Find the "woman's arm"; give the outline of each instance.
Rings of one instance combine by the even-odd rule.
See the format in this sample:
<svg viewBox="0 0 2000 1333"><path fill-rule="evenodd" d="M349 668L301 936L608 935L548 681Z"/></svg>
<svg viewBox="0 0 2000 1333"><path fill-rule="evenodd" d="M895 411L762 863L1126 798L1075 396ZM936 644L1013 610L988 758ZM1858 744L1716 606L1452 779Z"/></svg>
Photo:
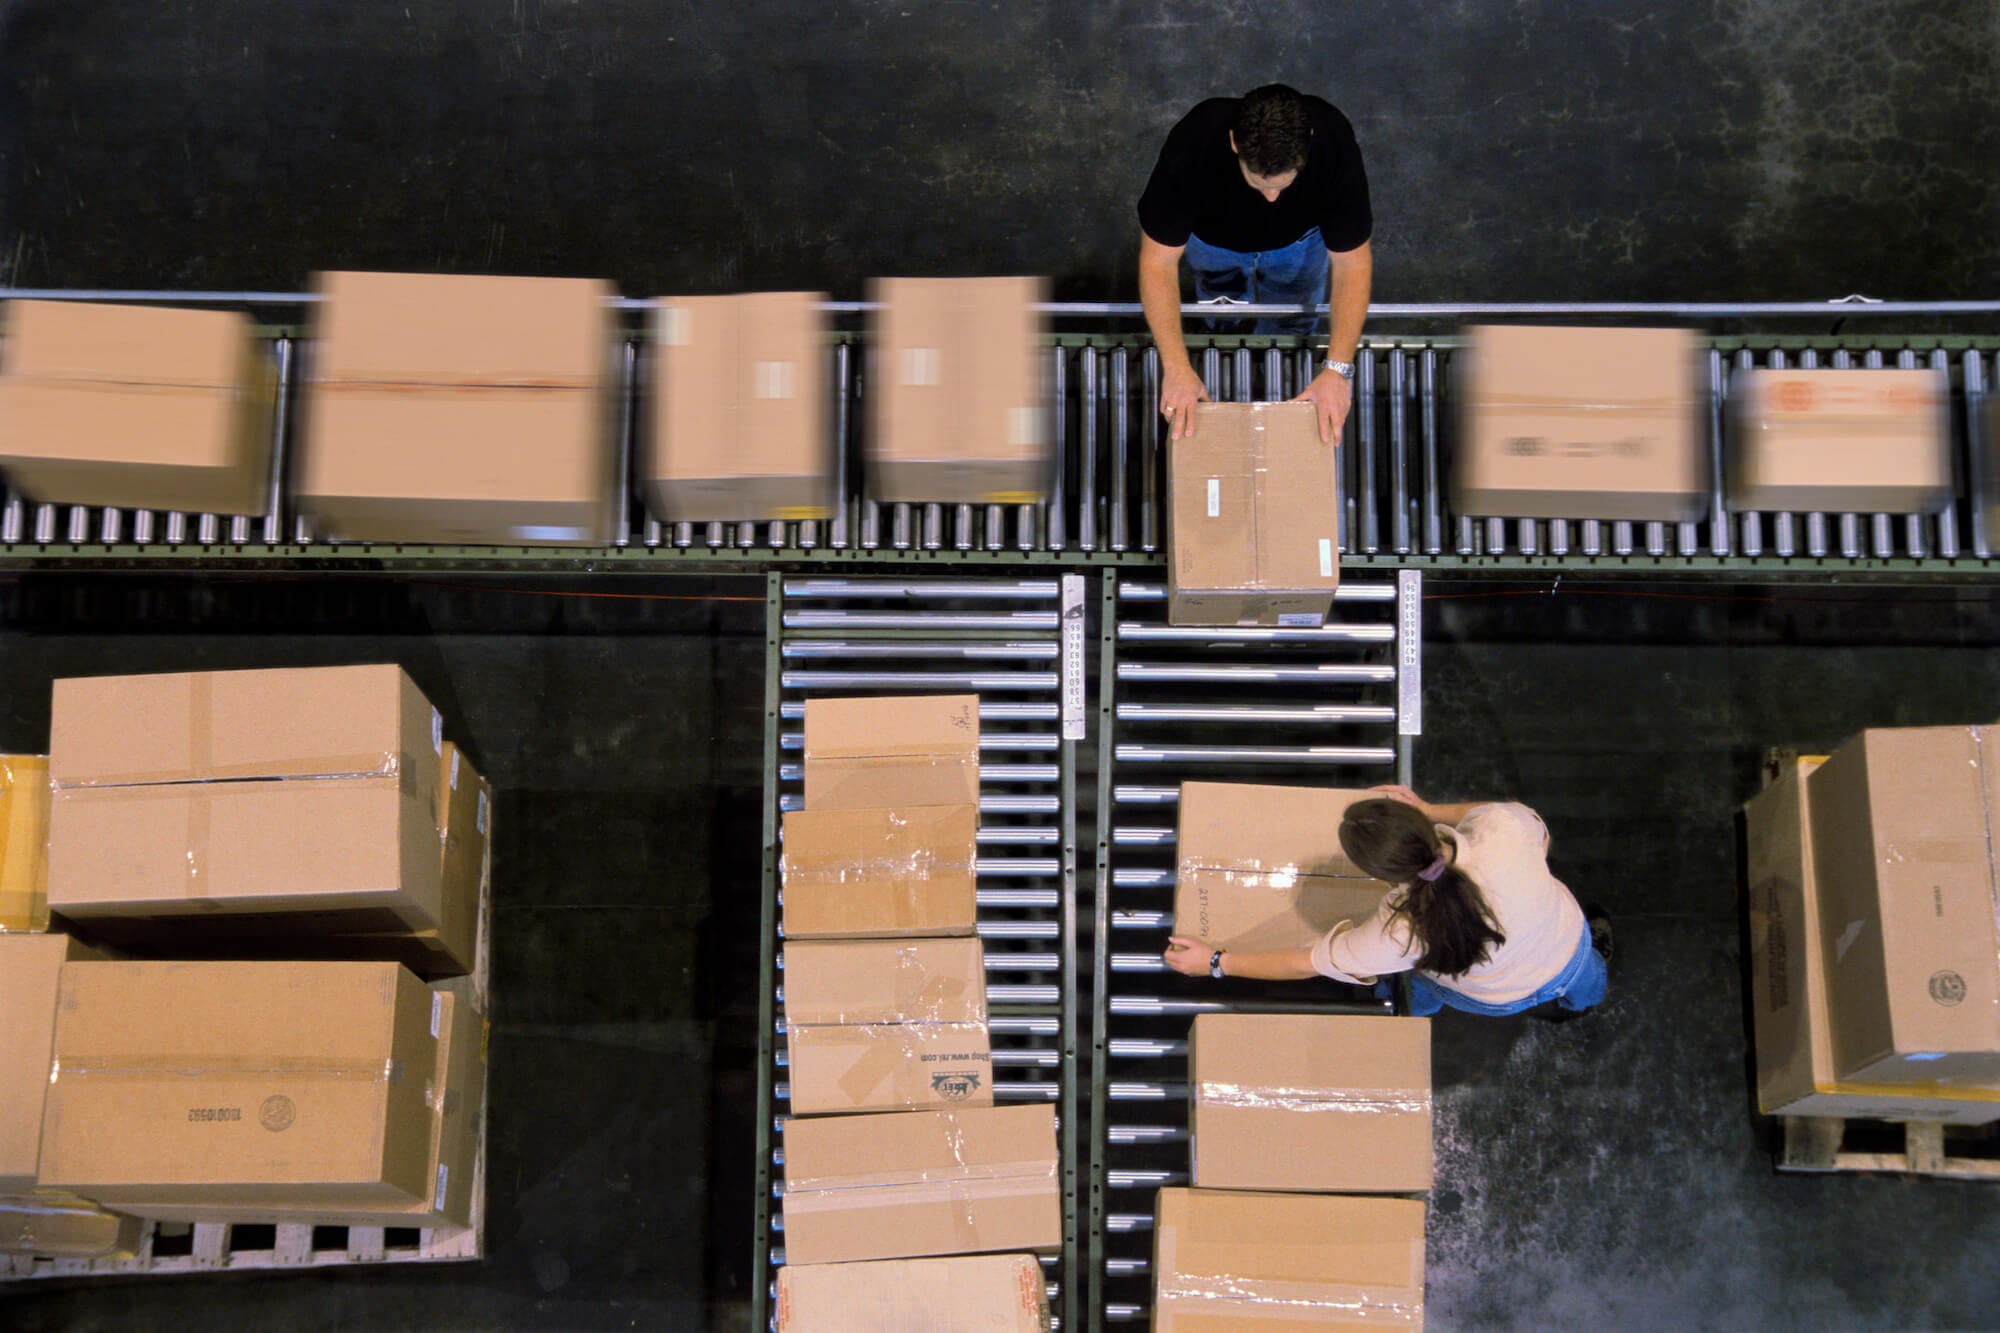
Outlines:
<svg viewBox="0 0 2000 1333"><path fill-rule="evenodd" d="M1306 980L1319 976L1313 966L1309 947L1258 952L1228 951L1222 952L1222 969L1225 976L1271 980ZM1212 948L1200 940L1183 937L1171 937L1164 957L1169 967L1185 975L1208 976Z"/></svg>
<svg viewBox="0 0 2000 1333"><path fill-rule="evenodd" d="M1371 794L1409 804L1421 810L1431 822L1455 825L1474 807L1488 802L1430 803L1423 800L1409 787L1397 784L1385 784L1368 789Z"/></svg>

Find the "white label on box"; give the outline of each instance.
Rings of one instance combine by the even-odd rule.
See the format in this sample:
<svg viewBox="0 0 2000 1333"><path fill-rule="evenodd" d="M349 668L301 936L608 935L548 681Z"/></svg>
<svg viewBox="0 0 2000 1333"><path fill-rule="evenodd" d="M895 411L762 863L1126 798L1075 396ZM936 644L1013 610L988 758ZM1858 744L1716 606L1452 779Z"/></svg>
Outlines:
<svg viewBox="0 0 2000 1333"><path fill-rule="evenodd" d="M688 330L688 312L686 308L677 306L665 306L660 308L657 329L657 340L660 344L674 346L685 345L689 341Z"/></svg>
<svg viewBox="0 0 2000 1333"><path fill-rule="evenodd" d="M485 835L488 830L488 794L483 788L478 794L476 822L476 828L481 835Z"/></svg>
<svg viewBox="0 0 2000 1333"><path fill-rule="evenodd" d="M1278 622L1280 627L1320 628L1325 622L1320 614L1312 612L1296 612L1292 613L1279 613Z"/></svg>
<svg viewBox="0 0 2000 1333"><path fill-rule="evenodd" d="M456 791L458 784L461 753L455 748L449 775L449 786L451 790Z"/></svg>
<svg viewBox="0 0 2000 1333"><path fill-rule="evenodd" d="M1207 516L1211 518L1219 517L1220 509L1220 478L1211 477L1207 481L1207 495L1206 506Z"/></svg>
<svg viewBox="0 0 2000 1333"><path fill-rule="evenodd" d="M443 998L441 993L433 993L430 1020L430 1036L435 1039L439 1034Z"/></svg>
<svg viewBox="0 0 2000 1333"><path fill-rule="evenodd" d="M521 525L512 530L515 537L523 541L582 541L589 535L584 528L575 526Z"/></svg>
<svg viewBox="0 0 2000 1333"><path fill-rule="evenodd" d="M906 386L924 387L935 386L940 382L941 352L936 348L908 348L904 353L903 382Z"/></svg>
<svg viewBox="0 0 2000 1333"><path fill-rule="evenodd" d="M794 363L788 360L759 361L755 365L755 377L754 392L757 399L772 400L792 399L795 395L795 382Z"/></svg>
<svg viewBox="0 0 2000 1333"><path fill-rule="evenodd" d="M431 733L434 752L441 756L442 750L442 724L441 713L433 707L431 723Z"/></svg>
<svg viewBox="0 0 2000 1333"><path fill-rule="evenodd" d="M1009 437L1012 444L1018 447L1039 446L1043 441L1041 411L1035 407L1018 407L1009 409Z"/></svg>
<svg viewBox="0 0 2000 1333"><path fill-rule="evenodd" d="M441 1162L438 1167L436 1181L434 1199L434 1206L441 1206L445 1196L448 1179L448 1165Z"/></svg>
<svg viewBox="0 0 2000 1333"><path fill-rule="evenodd" d="M1318 543L1319 563L1321 576L1327 578L1333 577L1335 570L1333 544L1330 538L1321 538Z"/></svg>

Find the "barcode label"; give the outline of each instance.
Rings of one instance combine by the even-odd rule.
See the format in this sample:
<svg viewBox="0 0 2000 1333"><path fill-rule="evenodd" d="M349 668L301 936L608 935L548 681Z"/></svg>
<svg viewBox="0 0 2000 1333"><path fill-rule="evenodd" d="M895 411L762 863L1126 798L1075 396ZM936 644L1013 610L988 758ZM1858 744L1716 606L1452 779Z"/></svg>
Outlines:
<svg viewBox="0 0 2000 1333"><path fill-rule="evenodd" d="M1330 538L1321 538L1318 542L1318 547L1320 574L1322 578L1332 578L1335 572L1335 566L1333 550L1333 544Z"/></svg>
<svg viewBox="0 0 2000 1333"><path fill-rule="evenodd" d="M685 307L667 306L661 308L658 313L657 340L660 344L672 346L686 345L689 339L688 330L688 312Z"/></svg>
<svg viewBox="0 0 2000 1333"><path fill-rule="evenodd" d="M478 799L476 821L476 828L481 835L485 835L488 830L488 794L483 788L478 794Z"/></svg>
<svg viewBox="0 0 2000 1333"><path fill-rule="evenodd" d="M1219 478L1212 477L1207 480L1206 497L1206 508L1207 516L1211 518L1219 517L1221 491Z"/></svg>
<svg viewBox="0 0 2000 1333"><path fill-rule="evenodd" d="M434 708L431 721L431 729L434 752L441 756L442 750L442 722L441 713Z"/></svg>
<svg viewBox="0 0 2000 1333"><path fill-rule="evenodd" d="M903 382L906 386L923 387L935 386L940 382L941 362L941 351L936 348L911 348L904 351Z"/></svg>
<svg viewBox="0 0 2000 1333"><path fill-rule="evenodd" d="M435 1039L439 1034L441 1022L442 1002L442 994L433 993L430 1020L430 1036Z"/></svg>
<svg viewBox="0 0 2000 1333"><path fill-rule="evenodd" d="M755 366L755 397L765 400L779 400L790 399L795 396L795 370L793 362L782 360L758 361Z"/></svg>

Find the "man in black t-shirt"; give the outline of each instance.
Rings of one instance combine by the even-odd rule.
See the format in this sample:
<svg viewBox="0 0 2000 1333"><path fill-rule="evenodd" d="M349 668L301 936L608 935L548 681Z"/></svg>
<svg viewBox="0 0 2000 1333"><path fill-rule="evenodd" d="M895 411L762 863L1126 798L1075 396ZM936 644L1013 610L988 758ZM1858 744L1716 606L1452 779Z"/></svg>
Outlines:
<svg viewBox="0 0 2000 1333"><path fill-rule="evenodd" d="M1314 308L1326 293L1333 320L1324 364L1300 397L1317 405L1322 439L1337 439L1351 405L1353 362L1370 295L1372 219L1365 172L1350 123L1332 104L1282 85L1268 85L1238 99L1215 98L1196 106L1171 130L1137 208L1141 224L1140 285L1144 313L1162 357L1161 409L1175 437L1194 433L1194 403L1208 396L1189 359L1181 330L1179 262L1184 254L1195 274L1198 301L1227 297L1259 304L1300 304L1299 316L1259 319L1254 332L1315 335L1320 323Z"/></svg>

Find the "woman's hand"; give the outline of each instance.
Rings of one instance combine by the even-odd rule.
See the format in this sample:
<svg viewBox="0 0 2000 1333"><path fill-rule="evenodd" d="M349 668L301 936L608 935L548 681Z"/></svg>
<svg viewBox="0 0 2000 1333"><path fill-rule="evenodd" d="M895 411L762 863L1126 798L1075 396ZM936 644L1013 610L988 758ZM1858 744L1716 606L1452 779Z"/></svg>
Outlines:
<svg viewBox="0 0 2000 1333"><path fill-rule="evenodd" d="M1209 975L1210 957L1214 951L1205 943L1197 939L1181 937L1170 937L1169 946L1164 955L1164 960L1171 969L1184 975L1204 977Z"/></svg>
<svg viewBox="0 0 2000 1333"><path fill-rule="evenodd" d="M1401 802L1423 810L1427 808L1425 804L1410 787L1398 784L1383 784L1366 789L1370 795Z"/></svg>

